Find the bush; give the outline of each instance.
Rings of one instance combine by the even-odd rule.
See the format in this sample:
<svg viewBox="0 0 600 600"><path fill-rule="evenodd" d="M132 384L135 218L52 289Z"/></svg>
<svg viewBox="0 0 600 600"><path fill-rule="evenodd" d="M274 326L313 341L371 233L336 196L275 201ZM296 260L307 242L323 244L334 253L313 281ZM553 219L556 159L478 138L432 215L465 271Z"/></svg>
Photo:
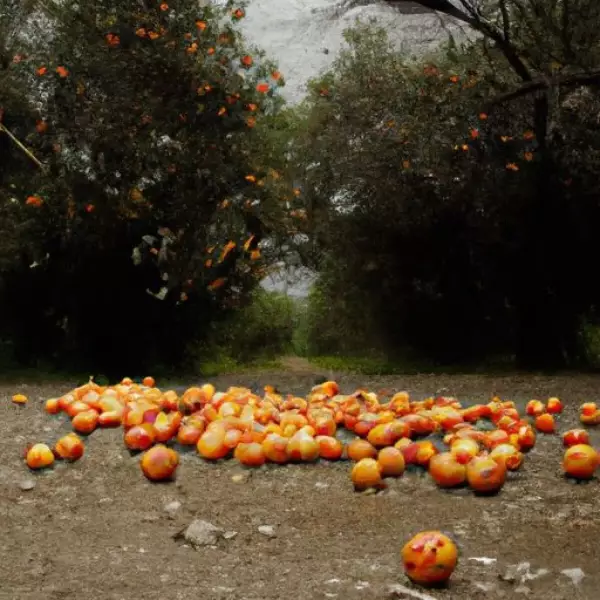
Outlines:
<svg viewBox="0 0 600 600"><path fill-rule="evenodd" d="M279 293L266 291L260 286L252 294L247 305L232 313L222 321L213 323L211 333L206 343L199 348L200 364L212 361L232 365L259 363L271 360L292 352L297 309L293 299Z"/></svg>

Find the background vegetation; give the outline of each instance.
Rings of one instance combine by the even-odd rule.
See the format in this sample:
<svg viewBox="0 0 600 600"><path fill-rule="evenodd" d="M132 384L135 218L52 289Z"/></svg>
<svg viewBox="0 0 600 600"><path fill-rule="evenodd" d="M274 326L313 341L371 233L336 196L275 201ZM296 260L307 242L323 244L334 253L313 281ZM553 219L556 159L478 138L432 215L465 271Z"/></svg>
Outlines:
<svg viewBox="0 0 600 600"><path fill-rule="evenodd" d="M529 369L591 366L597 361L600 286L593 267L598 263L600 135L600 6L590 0L470 0L457 8L442 0L421 3L459 19L472 34L459 44L451 38L430 55L414 58L400 52L375 23L358 24L346 33L346 47L330 69L312 82L302 105L286 108L277 91L285 82L273 61L245 43L236 26L247 8L238 3L200 8L190 0L128 4L112 0L87 5L4 0L0 5L0 332L8 359L23 365L92 370L114 377L151 370L199 369L206 373L274 360L283 354L298 353L332 369L344 365L378 373L397 365L470 367L503 363ZM305 302L265 291L257 284L279 261L305 265L319 274Z"/></svg>

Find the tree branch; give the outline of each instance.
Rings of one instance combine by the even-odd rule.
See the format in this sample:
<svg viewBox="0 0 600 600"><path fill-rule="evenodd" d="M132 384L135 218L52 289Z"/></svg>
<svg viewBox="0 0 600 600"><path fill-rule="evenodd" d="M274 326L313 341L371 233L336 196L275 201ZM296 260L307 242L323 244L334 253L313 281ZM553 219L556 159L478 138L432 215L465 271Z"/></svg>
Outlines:
<svg viewBox="0 0 600 600"><path fill-rule="evenodd" d="M547 90L553 87L563 87L596 86L600 86L600 71L593 71L589 73L565 75L547 79L527 82L515 90L497 96L487 103L487 107L491 108L500 104L514 100L539 91Z"/></svg>
<svg viewBox="0 0 600 600"><path fill-rule="evenodd" d="M44 170L46 169L45 165L19 140L0 122L0 132L4 132L29 158L41 169Z"/></svg>

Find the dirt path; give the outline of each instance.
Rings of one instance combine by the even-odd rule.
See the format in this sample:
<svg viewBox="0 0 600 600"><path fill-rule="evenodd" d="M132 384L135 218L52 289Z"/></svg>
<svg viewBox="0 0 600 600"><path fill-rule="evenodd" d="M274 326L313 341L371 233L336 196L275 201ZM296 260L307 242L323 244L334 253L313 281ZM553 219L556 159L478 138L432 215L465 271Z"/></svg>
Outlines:
<svg viewBox="0 0 600 600"><path fill-rule="evenodd" d="M210 465L193 452L183 453L176 484L149 484L140 473L138 459L125 452L119 430L97 431L87 439L85 456L72 466L62 464L43 474L31 475L19 456L27 441L52 441L70 428L63 417L50 417L42 411L42 401L71 389L75 381L61 385L0 387L0 420L4 432L0 439L0 600L53 600L94 597L104 600L190 600L202 597L212 600L365 599L412 598L404 593L393 594L390 585L410 586L400 570L399 549L415 531L434 528L449 531L461 546L461 561L448 590L426 591L433 599L462 600L530 598L548 600L598 600L600 580L597 544L600 534L599 482L578 485L567 482L560 474L562 451L559 436L541 436L536 448L527 457L523 470L513 477L497 497L480 498L464 490L447 494L437 489L428 477L411 473L391 482L388 491L375 495L356 494L349 483L349 463L261 468L251 473L230 460ZM560 422L561 431L577 424L576 409L583 400L597 400L600 378L584 376L543 377L419 376L399 378L338 378L345 392L361 387L407 389L418 398L441 389L462 399L487 400L493 392L520 401L557 394L567 402L567 409ZM285 372L220 377L216 381L220 389L232 384L269 383L294 393L305 393L318 373L297 362L286 364ZM203 519L238 535L197 551L172 538L194 519ZM586 575L577 587L561 570L580 568ZM11 404L10 395L21 390L31 398L24 408ZM276 537L270 538L257 531L260 525L272 525ZM514 565L525 562L531 565L516 575ZM600 429L592 432L592 442L600 446ZM36 485L26 492L21 487L29 479ZM170 513L164 508L172 502L182 503ZM471 559L487 557L489 564Z"/></svg>

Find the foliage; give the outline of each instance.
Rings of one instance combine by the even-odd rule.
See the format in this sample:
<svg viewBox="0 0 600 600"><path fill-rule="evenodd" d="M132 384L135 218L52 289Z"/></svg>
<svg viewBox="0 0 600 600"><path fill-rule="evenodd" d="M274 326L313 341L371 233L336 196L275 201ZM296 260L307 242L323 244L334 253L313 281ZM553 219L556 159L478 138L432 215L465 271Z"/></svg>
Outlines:
<svg viewBox="0 0 600 600"><path fill-rule="evenodd" d="M277 292L269 292L258 286L253 292L247 305L231 314L223 321L213 323L211 333L204 348L200 349L200 364L202 365L216 357L220 360L228 359L234 363L250 363L257 360L273 359L291 352L295 321L296 308L292 299Z"/></svg>
<svg viewBox="0 0 600 600"><path fill-rule="evenodd" d="M201 6L191 0L134 4L103 0L90 6L83 3L32 3L31 36L21 36L16 46L2 48L15 57L4 70L23 87L21 99L36 98L36 120L14 130L45 166L14 193L21 226L9 235L21 255L3 270L5 311L14 327L6 332L20 342L19 354L24 360L42 354L110 370L136 370L155 362L177 364L183 359L189 342L204 336L218 315L242 304L263 274L275 244L264 244L293 220L280 197L293 191L275 170L264 166L256 153L264 121L280 109L282 102L277 90L285 82L275 66L259 50L247 48L235 24L244 16L244 7L233 3ZM12 145L11 160L27 162L17 146ZM6 103L6 120L19 117Z"/></svg>
<svg viewBox="0 0 600 600"><path fill-rule="evenodd" d="M328 315L348 315L348 304L364 312L361 320L389 354L407 343L422 354L441 362L466 361L492 354L519 354L537 347L537 360L546 364L581 358L577 332L581 318L597 303L600 296L584 265L599 254L590 232L600 226L596 184L590 176L596 166L597 139L585 134L585 127L595 130L597 98L593 91L558 94L549 127L553 134L550 150L542 152L533 119L534 99L526 97L517 105L499 105L486 113L487 102L519 80L507 67L503 55L480 39L458 47L452 44L436 56L411 63L391 46L384 32L372 27L357 27L347 33L348 46L330 70L312 84L312 95L304 108L308 132L296 147L297 158L306 165L304 185L307 205L318 215L318 237L323 253L324 304ZM354 321L351 317L344 328L351 334Z"/></svg>

